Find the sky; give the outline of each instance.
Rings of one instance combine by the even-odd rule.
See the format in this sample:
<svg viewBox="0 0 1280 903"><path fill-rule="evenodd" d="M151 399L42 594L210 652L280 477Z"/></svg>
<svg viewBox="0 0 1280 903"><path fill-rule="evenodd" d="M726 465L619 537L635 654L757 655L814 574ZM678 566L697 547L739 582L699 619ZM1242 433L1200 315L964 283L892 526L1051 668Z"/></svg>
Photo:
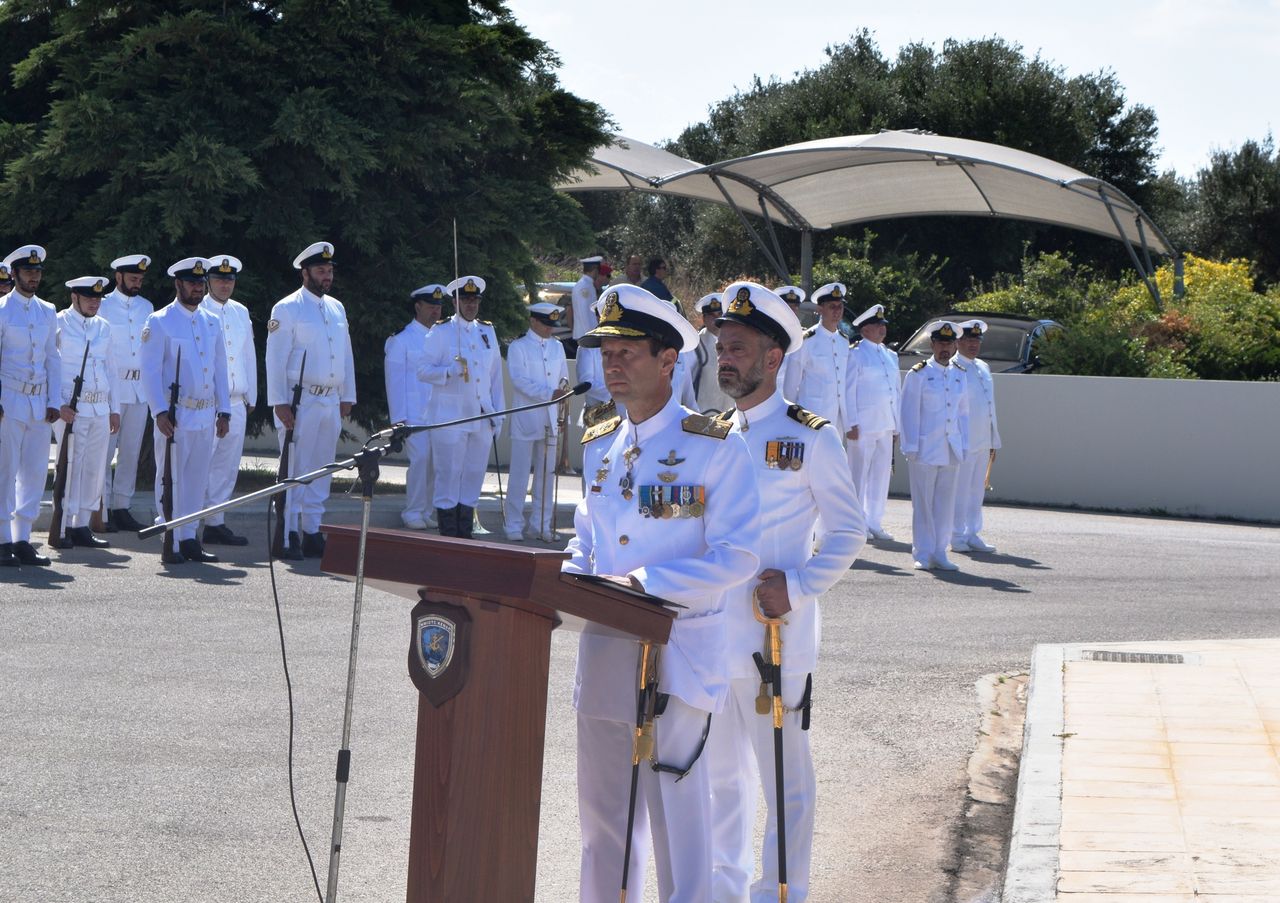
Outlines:
<svg viewBox="0 0 1280 903"><path fill-rule="evenodd" d="M822 65L826 47L846 42L860 27L870 29L884 57L894 59L900 46L921 41L940 49L944 40L998 36L1063 68L1068 76L1113 71L1131 103L1152 107L1158 119L1159 168L1190 177L1207 162L1212 149L1231 149L1280 129L1280 97L1274 63L1280 44L1280 0L1080 0L1064 4L994 0L979 4L925 0L894 5L853 0L738 0L728 4L697 0L647 0L644 4L606 0L507 0L513 15L534 35L549 44L562 62L558 73L563 87L606 108L624 136L651 143L674 138L688 125L702 120L712 104L750 86L753 77L790 79L798 72Z"/></svg>

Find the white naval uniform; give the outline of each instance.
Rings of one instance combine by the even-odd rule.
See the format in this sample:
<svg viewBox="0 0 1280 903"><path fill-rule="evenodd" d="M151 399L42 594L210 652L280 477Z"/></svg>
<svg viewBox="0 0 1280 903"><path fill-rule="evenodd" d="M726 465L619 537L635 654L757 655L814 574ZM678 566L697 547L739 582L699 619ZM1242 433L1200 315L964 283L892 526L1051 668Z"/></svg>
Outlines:
<svg viewBox="0 0 1280 903"><path fill-rule="evenodd" d="M983 525L982 507L984 499L986 471L991 451L1001 448L994 398L993 379L986 361L960 356L960 362L967 372L968 404L968 442L965 457L958 470L955 509L952 533L952 541L967 542L971 539L978 539Z"/></svg>
<svg viewBox="0 0 1280 903"><path fill-rule="evenodd" d="M257 376L256 353L251 320L247 308L232 297L222 304L207 294L199 306L218 321L222 336L221 343L227 358L228 388L231 417L227 434L215 440L204 507L228 501L233 494L240 466L246 430L247 406L257 404ZM225 520L225 511L204 519L205 525L222 525Z"/></svg>
<svg viewBox="0 0 1280 903"><path fill-rule="evenodd" d="M5 414L0 421L0 542L29 541L32 525L38 515L49 467L50 425L46 419L47 408L59 408L61 365L57 342L57 315L54 306L36 296L25 297L15 289L0 299L0 403Z"/></svg>
<svg viewBox="0 0 1280 903"><path fill-rule="evenodd" d="M598 297L593 276L584 273L574 286L572 290L572 311L573 315L572 332L572 337L576 340L593 329L598 325L598 317L592 308Z"/></svg>
<svg viewBox="0 0 1280 903"><path fill-rule="evenodd" d="M694 386L698 410L720 412L728 410L734 406L734 400L720 389L718 381L718 355L716 349L718 336L705 327L699 333L699 344L693 353L696 361L693 372Z"/></svg>
<svg viewBox="0 0 1280 903"><path fill-rule="evenodd" d="M847 441L849 465L863 506L868 528L881 531L892 467L893 436L899 432L900 378L897 355L883 345L864 339L850 349L846 375L849 421L846 429L858 428L858 439Z"/></svg>
<svg viewBox="0 0 1280 903"><path fill-rule="evenodd" d="M693 371L696 366L696 359L694 351L679 353L672 374L672 386L678 402L688 408L695 411L699 411L693 379Z"/></svg>
<svg viewBox="0 0 1280 903"><path fill-rule="evenodd" d="M140 295L129 297L117 288L103 297L98 313L111 327L112 354L116 369L112 376L112 395L119 408L121 422L119 431L109 437L104 485L104 499L106 510L130 508L137 481L137 472L147 419L147 402L142 386L142 331L148 318L154 311L153 303ZM114 475L111 468L113 459L115 463Z"/></svg>
<svg viewBox="0 0 1280 903"><path fill-rule="evenodd" d="M63 503L63 528L88 527L90 516L99 509L102 499L111 415L120 413L110 388L116 371L112 354L111 327L101 316L85 317L69 307L58 314L58 343L62 361L59 406L68 405L74 392L74 383L84 365L84 375L68 452L67 478ZM60 419L54 423L55 441L62 443L66 424Z"/></svg>
<svg viewBox="0 0 1280 903"><path fill-rule="evenodd" d="M555 472L558 430L558 405L550 406L511 415L509 480L504 506L504 529L508 538L521 537L527 525L531 533L546 535L551 533L554 514L553 483ZM508 349L507 364L513 388L512 406L516 407L548 400L568 378L567 364L562 343L554 337L543 339L530 329L525 335L513 340ZM531 464L533 480L530 514L527 521L523 514L524 499L529 487Z"/></svg>
<svg viewBox="0 0 1280 903"><path fill-rule="evenodd" d="M690 413L672 396L658 413L638 425L627 419L608 421L584 435L584 471L590 485L575 513L575 536L568 544L564 571L636 577L647 592L684 606L661 653L658 690L671 695L665 712L656 722L656 756L661 763L684 768L697 752L708 714L722 710L728 693L726 591L758 573L759 511L755 477L744 441L719 427L723 439L687 431L683 425ZM588 625L580 638L574 698L578 716L578 783L582 846L580 902L617 901L621 880L636 708L637 641ZM710 800L705 757L700 757L683 781L641 763L629 887L636 900L644 898L645 836L652 835L661 901L665 903L707 903L711 898ZM704 506L700 516L657 518L640 513L655 489ZM627 472L625 451L639 446L632 465L632 499L625 499L619 482ZM709 420L698 415L691 425Z"/></svg>
<svg viewBox="0 0 1280 903"><path fill-rule="evenodd" d="M958 466L964 459L968 428L968 398L963 365L954 363L943 367L932 357L914 367L905 375L901 403L901 448L908 461L912 502L912 559L926 566L947 560L945 552L951 533Z"/></svg>
<svg viewBox="0 0 1280 903"><path fill-rule="evenodd" d="M795 359L788 365L783 391L784 396L832 423L837 429L843 442L849 420L847 404L846 367L850 351L848 340L838 330L829 331L819 323L804 332L805 339L800 349L788 357Z"/></svg>
<svg viewBox="0 0 1280 903"><path fill-rule="evenodd" d="M419 425L428 423L433 386L418 374L426 356L426 342L430 329L415 318L399 332L389 338L384 347L384 374L389 415L392 423ZM405 449L408 460L405 506L401 515L404 522L415 520L426 521L433 516L431 432L418 432L405 439Z"/></svg>
<svg viewBox="0 0 1280 903"><path fill-rule="evenodd" d="M334 460L341 427L341 403L356 404L354 360L346 312L340 301L328 295L317 296L303 287L275 303L269 320L266 355L267 399L269 406L291 403L294 385L302 378L302 392L294 426L294 445L290 452L290 477L318 469ZM318 533L332 478L324 477L286 492L286 534L299 526L303 532ZM282 449L285 431L277 416L274 422ZM306 359L305 373L301 372L304 355Z"/></svg>
<svg viewBox="0 0 1280 903"><path fill-rule="evenodd" d="M456 314L433 327L428 336L420 376L432 384L431 417L434 422L445 422L502 410L505 406L501 355L493 325L479 319L468 321ZM435 509L450 510L459 505L476 508L490 456L493 437L500 431L503 417L433 431L432 439L435 476L433 502ZM463 376L463 365L454 358L460 356L466 360L466 380Z"/></svg>
<svg viewBox="0 0 1280 903"><path fill-rule="evenodd" d="M836 429L796 409L794 416L780 389L773 396L749 410L732 412L733 431L747 442L760 494L760 568L784 571L791 608L781 629L784 705L793 710L800 704L808 675L816 668L821 629L818 598L846 573L866 541L864 518ZM769 660L764 627L753 615L752 594L758 581L753 579L727 592L730 695L725 712L715 718L707 750L711 781L715 860L713 883L715 903L760 903L778 900L776 796L772 715L758 715L754 705L762 680L751 655L760 651ZM788 900L802 903L808 895L816 789L808 733L801 728L802 713L789 711L783 724ZM762 859L763 877L748 888L757 865L752 849L759 773L768 810ZM777 466L778 454L800 459L800 467ZM822 532L814 537L820 514Z"/></svg>
<svg viewBox="0 0 1280 903"><path fill-rule="evenodd" d="M229 410L226 355L222 345L222 333L217 320L198 306L192 311L176 300L148 317L144 330L142 353L143 388L154 419L156 415L170 409L170 388L177 376L179 386L177 407L170 412L176 425L172 447L171 469L173 480L172 517L179 517L198 511L204 503L215 437L216 414ZM156 506L159 510L163 491L164 462L169 440L153 425L153 437L156 466L155 485ZM175 540L196 539L198 523L191 522L173 530ZM177 354L181 349L181 373L177 372ZM157 522L164 516L160 511Z"/></svg>

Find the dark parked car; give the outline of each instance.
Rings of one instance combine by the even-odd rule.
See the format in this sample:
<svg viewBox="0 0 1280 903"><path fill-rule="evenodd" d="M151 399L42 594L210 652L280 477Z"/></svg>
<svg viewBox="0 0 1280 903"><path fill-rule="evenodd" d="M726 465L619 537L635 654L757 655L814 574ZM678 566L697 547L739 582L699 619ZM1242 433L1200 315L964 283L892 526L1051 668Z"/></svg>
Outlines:
<svg viewBox="0 0 1280 903"><path fill-rule="evenodd" d="M931 355L930 334L939 322L946 319L957 323L972 319L981 319L990 327L983 339L980 358L987 363L993 373L1018 373L1031 372L1041 365L1037 353L1044 336L1049 332L1063 328L1057 321L1005 314L974 312L951 312L930 320L898 349L900 369L905 370Z"/></svg>

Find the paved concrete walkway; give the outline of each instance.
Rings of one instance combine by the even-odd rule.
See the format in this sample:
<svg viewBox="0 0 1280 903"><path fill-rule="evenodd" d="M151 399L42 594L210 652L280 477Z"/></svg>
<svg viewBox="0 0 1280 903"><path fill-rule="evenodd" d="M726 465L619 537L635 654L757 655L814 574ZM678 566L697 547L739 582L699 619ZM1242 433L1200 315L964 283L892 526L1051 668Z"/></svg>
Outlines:
<svg viewBox="0 0 1280 903"><path fill-rule="evenodd" d="M1280 640L1219 641L1038 646L1034 659L1013 837L1003 903L1257 903L1280 900ZM1166 663L1148 663L1154 653Z"/></svg>

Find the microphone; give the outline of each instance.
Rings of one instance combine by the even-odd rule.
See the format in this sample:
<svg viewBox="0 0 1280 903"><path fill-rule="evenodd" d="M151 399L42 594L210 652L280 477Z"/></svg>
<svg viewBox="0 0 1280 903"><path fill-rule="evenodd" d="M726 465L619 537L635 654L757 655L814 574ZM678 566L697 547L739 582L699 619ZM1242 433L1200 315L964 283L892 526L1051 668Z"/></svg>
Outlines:
<svg viewBox="0 0 1280 903"><path fill-rule="evenodd" d="M370 435L364 446L366 449L374 440L387 439L393 442L402 442L405 437L421 432L459 425L555 405L572 396L584 394L592 387L592 383L585 381L548 400L506 409L501 411L482 413L478 415L451 421L433 424L411 425L400 423Z"/></svg>

